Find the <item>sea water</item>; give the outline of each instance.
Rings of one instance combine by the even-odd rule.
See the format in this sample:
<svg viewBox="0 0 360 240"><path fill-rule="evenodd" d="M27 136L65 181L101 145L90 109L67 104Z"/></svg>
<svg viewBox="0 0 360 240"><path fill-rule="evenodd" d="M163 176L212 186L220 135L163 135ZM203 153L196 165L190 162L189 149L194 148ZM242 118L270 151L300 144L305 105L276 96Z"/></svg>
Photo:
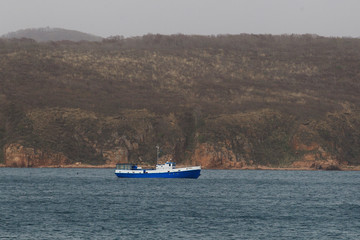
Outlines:
<svg viewBox="0 0 360 240"><path fill-rule="evenodd" d="M360 239L360 172L342 171L282 171L242 170L202 170L200 179L121 179L116 177L113 169L64 169L0 168L0 239L7 239Z"/></svg>

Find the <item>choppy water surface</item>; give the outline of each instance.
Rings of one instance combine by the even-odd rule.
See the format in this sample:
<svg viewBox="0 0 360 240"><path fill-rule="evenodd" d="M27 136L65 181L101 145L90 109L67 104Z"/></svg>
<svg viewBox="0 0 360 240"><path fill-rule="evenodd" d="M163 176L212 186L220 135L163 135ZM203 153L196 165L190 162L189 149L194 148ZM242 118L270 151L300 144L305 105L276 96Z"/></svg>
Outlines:
<svg viewBox="0 0 360 240"><path fill-rule="evenodd" d="M223 239L360 239L360 172L290 171L203 170L199 179L120 179L115 176L113 169L23 169L1 168L0 173L0 238L5 239Z"/></svg>

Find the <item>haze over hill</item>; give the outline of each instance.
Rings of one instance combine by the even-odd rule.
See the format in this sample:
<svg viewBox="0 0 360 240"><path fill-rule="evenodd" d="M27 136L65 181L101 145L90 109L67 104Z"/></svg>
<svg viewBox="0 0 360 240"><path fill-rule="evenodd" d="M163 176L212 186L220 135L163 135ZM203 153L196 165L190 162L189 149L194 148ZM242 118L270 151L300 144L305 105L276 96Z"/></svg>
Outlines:
<svg viewBox="0 0 360 240"><path fill-rule="evenodd" d="M48 27L44 28L36 28L24 29L9 33L0 37L10 39L14 38L16 39L27 38L32 39L38 42L59 41L67 40L76 42L83 41L101 41L103 37L96 36L91 34L85 33L78 31L59 28L53 28Z"/></svg>
<svg viewBox="0 0 360 240"><path fill-rule="evenodd" d="M200 0L158 0L154 1L140 0L103 1L99 0L75 0L49 1L43 0L31 1L21 0L17 1L11 0L1 0L2 6L0 10L0 35L16 30L37 26L57 26L69 29L74 29L104 37L120 34L126 37L139 36L149 33L157 33L167 35L175 33L209 35L246 33L253 34L317 34L322 36L353 37L360 37L358 24L360 20L359 10L360 6L360 1L356 0L339 1L331 0L299 0L295 1L283 0L243 0L239 1L229 0L218 1Z"/></svg>
<svg viewBox="0 0 360 240"><path fill-rule="evenodd" d="M342 38L328 38L311 35L220 35L215 37L176 35L155 35L149 34L141 37L105 39L101 42L62 42L38 43L25 39L0 40L0 147L0 161L8 166L56 166L79 163L113 165L117 162L155 163L155 144L162 146L162 160L171 159L184 164L199 164L207 168L255 168L260 166L277 167L304 167L316 169L335 169L343 166L360 164L360 39Z"/></svg>

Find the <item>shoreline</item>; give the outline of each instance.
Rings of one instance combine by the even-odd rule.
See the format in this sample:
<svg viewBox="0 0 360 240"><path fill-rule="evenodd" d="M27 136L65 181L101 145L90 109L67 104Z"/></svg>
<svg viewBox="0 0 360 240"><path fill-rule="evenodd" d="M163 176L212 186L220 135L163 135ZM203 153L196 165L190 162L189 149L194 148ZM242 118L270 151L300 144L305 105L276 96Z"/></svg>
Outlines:
<svg viewBox="0 0 360 240"><path fill-rule="evenodd" d="M339 169L320 169L310 168L282 167L277 167L257 166L249 166L242 168L202 168L202 170L261 170L284 171L360 171L360 165L358 166L339 166ZM115 165L112 164L98 165L80 164L62 165L38 166L34 167L15 167L7 166L4 164L0 164L0 168L75 168L102 169L115 169ZM143 168L149 169L153 167L145 166ZM185 165L177 165L180 167L185 167Z"/></svg>

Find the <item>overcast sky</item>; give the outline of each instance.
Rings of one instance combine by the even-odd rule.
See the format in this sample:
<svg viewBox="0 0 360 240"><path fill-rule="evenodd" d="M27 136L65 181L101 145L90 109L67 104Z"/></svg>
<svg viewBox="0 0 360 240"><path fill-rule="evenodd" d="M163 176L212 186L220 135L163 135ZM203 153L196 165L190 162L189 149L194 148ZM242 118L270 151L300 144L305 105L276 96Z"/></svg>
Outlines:
<svg viewBox="0 0 360 240"><path fill-rule="evenodd" d="M308 33L326 36L339 36L360 37L360 0L0 0L0 35L21 29L44 27L56 27L82 31L105 37L116 35L122 35L126 37L143 35L148 33L173 34L177 33L206 35L252 33L258 34L262 33L271 34L301 34Z"/></svg>

